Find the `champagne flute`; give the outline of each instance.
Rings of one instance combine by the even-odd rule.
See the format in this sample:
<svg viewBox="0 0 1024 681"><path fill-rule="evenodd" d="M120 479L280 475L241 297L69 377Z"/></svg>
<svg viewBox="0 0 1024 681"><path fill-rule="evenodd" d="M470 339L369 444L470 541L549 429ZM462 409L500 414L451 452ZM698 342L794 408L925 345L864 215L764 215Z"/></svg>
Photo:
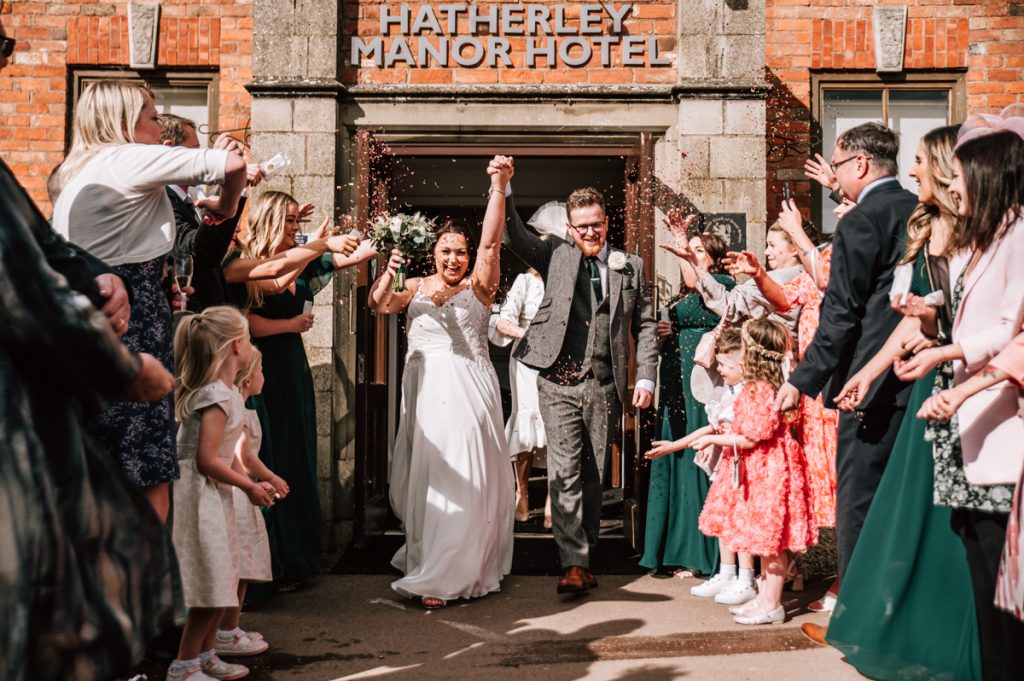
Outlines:
<svg viewBox="0 0 1024 681"><path fill-rule="evenodd" d="M174 278L179 290L182 302L183 310L187 305L187 295L184 290L190 286L193 274L193 260L192 256L182 253L174 257Z"/></svg>

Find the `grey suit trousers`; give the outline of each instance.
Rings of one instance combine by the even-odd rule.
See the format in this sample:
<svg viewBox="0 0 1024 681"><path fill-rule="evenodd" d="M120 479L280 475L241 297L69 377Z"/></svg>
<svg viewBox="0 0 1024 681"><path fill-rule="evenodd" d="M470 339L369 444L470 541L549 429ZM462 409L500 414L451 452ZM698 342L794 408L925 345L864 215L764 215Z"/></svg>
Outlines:
<svg viewBox="0 0 1024 681"><path fill-rule="evenodd" d="M551 499L553 531L563 569L574 565L589 569L590 551L597 543L600 525L604 478L610 457L608 453L621 418L622 405L617 395L614 380L603 385L593 378L586 379L577 385L560 385L538 377L539 406L546 430L548 453L548 480Z"/></svg>

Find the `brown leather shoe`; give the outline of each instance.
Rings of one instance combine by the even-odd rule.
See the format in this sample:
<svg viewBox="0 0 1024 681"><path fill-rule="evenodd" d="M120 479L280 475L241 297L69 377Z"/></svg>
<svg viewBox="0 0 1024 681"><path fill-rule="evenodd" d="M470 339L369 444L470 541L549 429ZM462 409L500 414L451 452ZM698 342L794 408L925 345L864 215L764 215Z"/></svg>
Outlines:
<svg viewBox="0 0 1024 681"><path fill-rule="evenodd" d="M596 579L584 568L577 566L569 566L565 571L557 586L557 593L562 594L568 594L581 593L596 585Z"/></svg>
<svg viewBox="0 0 1024 681"><path fill-rule="evenodd" d="M821 646L829 646L826 637L828 631L828 627L811 623L803 623L800 628L802 633L813 642Z"/></svg>

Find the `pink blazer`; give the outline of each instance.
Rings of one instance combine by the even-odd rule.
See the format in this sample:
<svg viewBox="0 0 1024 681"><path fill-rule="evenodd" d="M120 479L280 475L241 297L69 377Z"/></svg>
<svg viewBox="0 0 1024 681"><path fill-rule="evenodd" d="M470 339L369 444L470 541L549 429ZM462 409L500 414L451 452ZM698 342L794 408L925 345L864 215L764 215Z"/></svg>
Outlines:
<svg viewBox="0 0 1024 681"><path fill-rule="evenodd" d="M1012 381L1019 387L1024 387L1024 333L1020 333L1011 340L1010 344L1005 347L996 358L991 361L990 365L1007 373Z"/></svg>
<svg viewBox="0 0 1024 681"><path fill-rule="evenodd" d="M981 255L975 267L966 277L960 306L952 327L952 340L962 348L965 360L954 362L955 383L959 384L985 367L1011 340L1017 331L1024 297L1024 220L1017 220L1001 239ZM972 484L986 485L1016 483L1024 462L1024 422L1018 416L1018 393L1015 386L1004 382L979 393L965 401L958 412L965 475ZM950 280L955 282L970 261L971 253L958 253L950 260Z"/></svg>

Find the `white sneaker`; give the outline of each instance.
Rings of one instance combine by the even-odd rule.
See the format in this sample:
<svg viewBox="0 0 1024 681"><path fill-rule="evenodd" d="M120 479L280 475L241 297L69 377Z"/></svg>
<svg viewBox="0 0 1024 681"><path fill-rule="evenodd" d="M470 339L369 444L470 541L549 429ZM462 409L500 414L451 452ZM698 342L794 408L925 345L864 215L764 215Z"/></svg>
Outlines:
<svg viewBox="0 0 1024 681"><path fill-rule="evenodd" d="M215 649L218 655L233 656L248 656L257 655L262 653L269 649L269 645L265 640L259 639L254 639L248 632L244 632L229 639L225 640L218 635L215 639Z"/></svg>
<svg viewBox="0 0 1024 681"><path fill-rule="evenodd" d="M745 604L757 596L757 591L753 584L744 580L736 579L726 588L718 593L714 598L715 602L721 604L734 605Z"/></svg>
<svg viewBox="0 0 1024 681"><path fill-rule="evenodd" d="M747 625L780 624L784 623L786 614L785 609L782 605L770 611L764 611L760 607L755 605L752 609L747 610L744 614L735 616L734 621L739 624Z"/></svg>
<svg viewBox="0 0 1024 681"><path fill-rule="evenodd" d="M202 672L209 677L223 681L234 681L248 676L250 672L249 668L245 666L237 664L229 663L220 659L216 654L210 660L202 665Z"/></svg>
<svg viewBox="0 0 1024 681"><path fill-rule="evenodd" d="M174 673L169 669L165 678L168 681L216 681L215 678L207 675L203 672L200 666L196 665L182 672Z"/></svg>
<svg viewBox="0 0 1024 681"><path fill-rule="evenodd" d="M709 579L701 584L691 587L690 592L694 597L707 598L713 597L724 590L737 580L737 576L728 576L718 572Z"/></svg>

